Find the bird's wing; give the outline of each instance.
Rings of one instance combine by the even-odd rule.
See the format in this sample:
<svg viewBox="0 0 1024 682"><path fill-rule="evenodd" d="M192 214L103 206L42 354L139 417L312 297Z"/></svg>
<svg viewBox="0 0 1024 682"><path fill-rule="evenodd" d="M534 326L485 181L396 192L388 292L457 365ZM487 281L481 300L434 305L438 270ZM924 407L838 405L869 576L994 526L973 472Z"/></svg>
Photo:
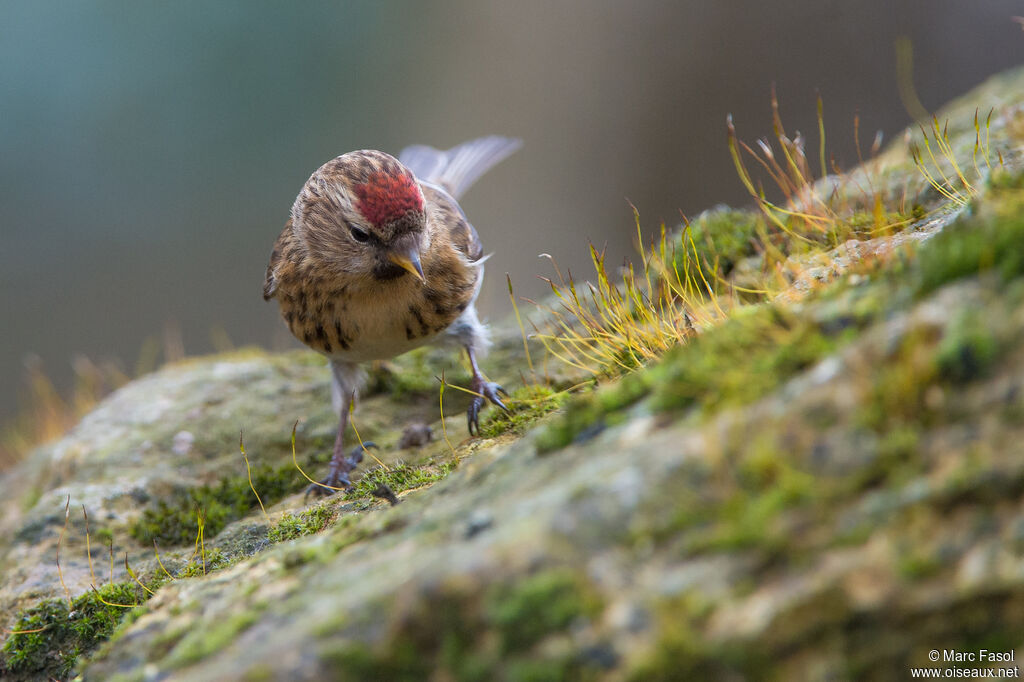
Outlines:
<svg viewBox="0 0 1024 682"><path fill-rule="evenodd" d="M292 223L290 218L275 243L266 272L263 293L264 300L268 301L275 296L277 288L277 271L282 259L287 244L293 238Z"/></svg>
<svg viewBox="0 0 1024 682"><path fill-rule="evenodd" d="M465 192L482 174L513 153L522 146L522 140L498 136L489 136L472 140L447 150L440 150L424 145L414 145L406 148L399 154L399 161L412 171L421 181L437 185L443 188L457 200L461 198Z"/></svg>
<svg viewBox="0 0 1024 682"><path fill-rule="evenodd" d="M480 260L483 255L483 247L477 232L473 226L467 219L458 202L442 187L428 183L420 182L427 202L434 207L437 223L447 232L452 244L470 260L474 262Z"/></svg>

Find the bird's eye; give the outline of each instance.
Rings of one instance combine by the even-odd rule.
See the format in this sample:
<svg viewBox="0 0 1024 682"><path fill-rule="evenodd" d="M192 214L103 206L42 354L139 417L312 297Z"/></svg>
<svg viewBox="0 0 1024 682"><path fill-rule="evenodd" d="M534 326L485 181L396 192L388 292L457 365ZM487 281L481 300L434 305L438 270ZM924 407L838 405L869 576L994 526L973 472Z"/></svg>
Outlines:
<svg viewBox="0 0 1024 682"><path fill-rule="evenodd" d="M364 230L360 228L350 225L349 228L352 236L355 241L362 243L368 242L371 236Z"/></svg>

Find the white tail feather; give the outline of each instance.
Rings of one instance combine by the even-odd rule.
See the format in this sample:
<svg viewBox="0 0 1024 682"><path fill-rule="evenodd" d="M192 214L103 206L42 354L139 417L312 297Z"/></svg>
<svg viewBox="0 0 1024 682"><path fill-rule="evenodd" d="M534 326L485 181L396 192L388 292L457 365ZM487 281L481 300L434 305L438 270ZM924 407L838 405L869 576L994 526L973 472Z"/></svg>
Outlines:
<svg viewBox="0 0 1024 682"><path fill-rule="evenodd" d="M455 199L459 199L478 178L495 165L522 147L522 140L498 136L489 136L469 141L448 150L440 150L424 145L414 145L406 148L399 154L399 161L412 171L420 180L439 185L451 194Z"/></svg>

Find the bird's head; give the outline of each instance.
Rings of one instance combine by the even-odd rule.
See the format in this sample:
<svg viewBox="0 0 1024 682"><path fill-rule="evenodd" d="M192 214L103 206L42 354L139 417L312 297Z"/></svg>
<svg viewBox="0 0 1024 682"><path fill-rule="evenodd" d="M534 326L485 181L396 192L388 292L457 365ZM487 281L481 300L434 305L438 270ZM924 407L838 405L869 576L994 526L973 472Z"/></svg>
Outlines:
<svg viewBox="0 0 1024 682"><path fill-rule="evenodd" d="M363 150L346 153L328 162L314 172L299 194L291 210L293 228L309 247L310 256L323 262L340 273L377 280L391 280L408 275L425 282L420 256L429 246L429 236L425 228L425 207L423 194L414 175L394 157L379 151Z"/></svg>

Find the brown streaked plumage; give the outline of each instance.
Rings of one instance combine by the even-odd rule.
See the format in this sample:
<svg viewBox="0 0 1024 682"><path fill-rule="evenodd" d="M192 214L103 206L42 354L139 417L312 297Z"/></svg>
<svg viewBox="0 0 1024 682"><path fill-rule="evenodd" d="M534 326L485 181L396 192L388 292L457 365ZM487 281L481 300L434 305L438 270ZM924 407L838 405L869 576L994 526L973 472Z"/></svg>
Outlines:
<svg viewBox="0 0 1024 682"><path fill-rule="evenodd" d="M500 387L484 379L476 360L487 344L486 329L478 320L474 304L483 277L483 245L456 200L479 176L520 147L520 141L496 136L474 140L446 151L420 146L406 148L397 159L380 151L366 150L347 153L326 163L308 179L293 205L290 217L273 248L264 283L264 300L278 299L284 320L295 337L329 358L332 371L332 390L340 421L328 477L309 491L321 495L349 485L348 473L362 458L362 450L345 455L341 440L347 423L347 406L354 397L362 377L358 363L393 357L429 342L454 341L466 349L474 372L473 389L480 394L471 404L468 415L470 433L479 428L478 414L486 399L504 409L499 397Z"/></svg>

